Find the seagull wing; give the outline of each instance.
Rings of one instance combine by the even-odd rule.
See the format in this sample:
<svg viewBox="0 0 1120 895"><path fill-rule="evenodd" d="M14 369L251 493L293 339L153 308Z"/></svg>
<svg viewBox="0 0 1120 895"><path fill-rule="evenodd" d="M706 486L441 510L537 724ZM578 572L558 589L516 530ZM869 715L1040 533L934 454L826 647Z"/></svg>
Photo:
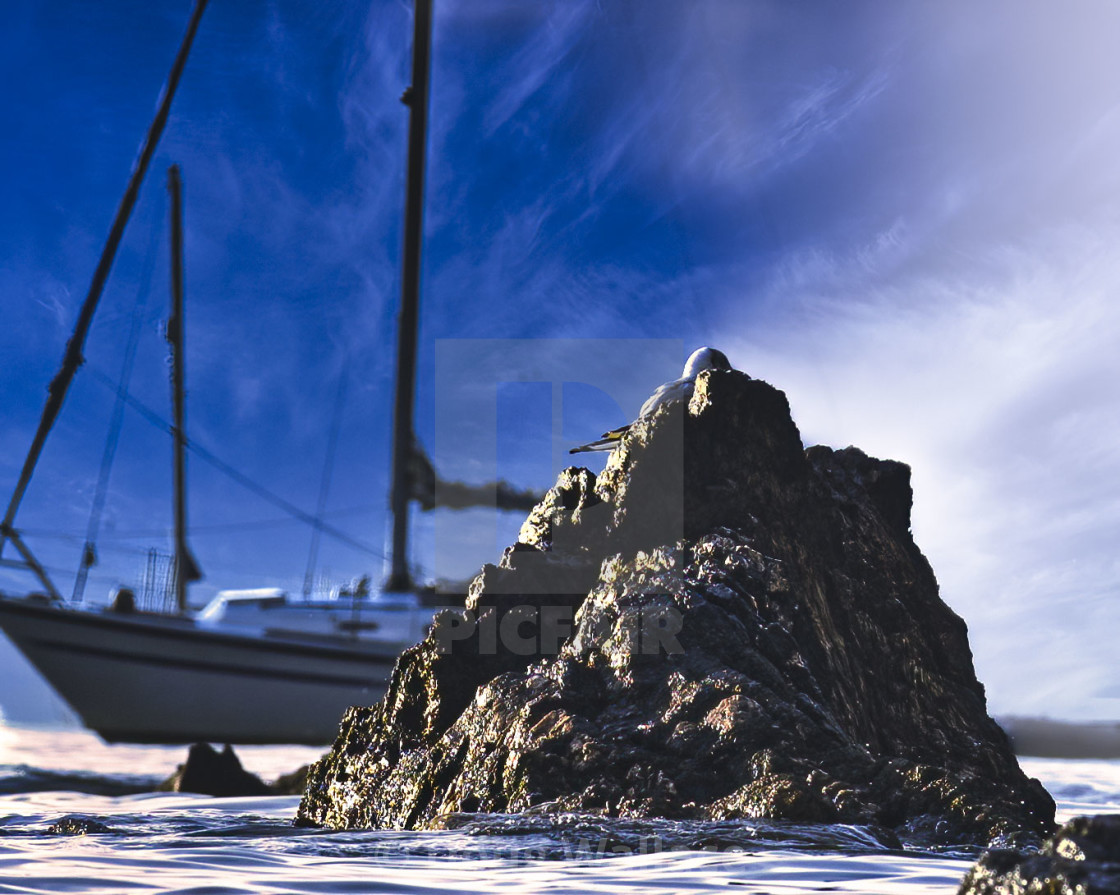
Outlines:
<svg viewBox="0 0 1120 895"><path fill-rule="evenodd" d="M607 432L603 435L601 439L582 445L570 449L569 453L572 454L581 452L608 451L613 449L618 443L622 437L630 428L630 424Z"/></svg>
<svg viewBox="0 0 1120 895"><path fill-rule="evenodd" d="M694 383L692 379L679 379L662 385L645 401L639 413L639 419L649 418L664 404L689 399L693 393ZM632 424L628 424L606 433L598 440L570 449L569 453L604 451L612 450L629 430Z"/></svg>
<svg viewBox="0 0 1120 895"><path fill-rule="evenodd" d="M645 401L640 410L638 419L650 418L662 405L679 401L688 401L694 392L695 378L700 372L710 369L732 370L729 360L723 353L707 346L694 351L686 363L682 378L663 384ZM612 450L633 424L629 424L603 434L601 439L570 449L570 453Z"/></svg>
<svg viewBox="0 0 1120 895"><path fill-rule="evenodd" d="M650 417L663 405L677 401L686 401L691 398L694 388L694 379L679 379L674 381L663 384L648 398L642 406L639 413L639 419L644 419Z"/></svg>

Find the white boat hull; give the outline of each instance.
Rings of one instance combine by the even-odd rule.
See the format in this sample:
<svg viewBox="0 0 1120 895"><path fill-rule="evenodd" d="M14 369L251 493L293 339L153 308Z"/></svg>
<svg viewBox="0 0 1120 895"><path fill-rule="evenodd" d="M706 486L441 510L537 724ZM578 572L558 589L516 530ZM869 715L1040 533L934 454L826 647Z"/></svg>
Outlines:
<svg viewBox="0 0 1120 895"><path fill-rule="evenodd" d="M411 643L387 644L352 638L303 638L294 634L254 634L208 626L171 616L76 609L24 599L0 598L0 627L87 726L109 742L183 743L204 741L237 744L284 743L318 745L333 741L340 717L349 705L371 705L382 696L399 652Z"/></svg>

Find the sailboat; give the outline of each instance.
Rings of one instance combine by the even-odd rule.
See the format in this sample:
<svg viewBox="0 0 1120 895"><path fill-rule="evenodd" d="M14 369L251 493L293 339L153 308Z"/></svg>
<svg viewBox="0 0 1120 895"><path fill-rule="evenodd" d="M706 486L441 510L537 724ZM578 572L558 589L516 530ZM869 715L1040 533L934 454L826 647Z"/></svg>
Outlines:
<svg viewBox="0 0 1120 895"><path fill-rule="evenodd" d="M25 568L38 578L43 591L19 597L0 594L0 627L86 725L108 742L183 743L204 741L237 744L325 744L334 738L342 712L351 704L370 704L382 696L399 653L423 637L438 608L416 588L408 562L409 507L416 494L416 453L413 424L432 0L416 0L411 86L404 96L410 116L406 202L393 426L391 510L393 521L389 577L374 596L354 593L332 600L297 598L277 589L220 592L200 613L188 611L187 585L200 574L187 542L183 453L182 368L181 234L178 228L177 168L169 172L172 201L172 312L168 326L175 397L175 559L173 567L177 612L139 611L127 591L106 607L65 601L15 524L17 510L70 383L81 364L85 338L128 219L162 130L206 2L198 0L154 118L135 164L59 372L50 385L42 419L0 529L0 564ZM19 558L3 559L3 549L11 544Z"/></svg>

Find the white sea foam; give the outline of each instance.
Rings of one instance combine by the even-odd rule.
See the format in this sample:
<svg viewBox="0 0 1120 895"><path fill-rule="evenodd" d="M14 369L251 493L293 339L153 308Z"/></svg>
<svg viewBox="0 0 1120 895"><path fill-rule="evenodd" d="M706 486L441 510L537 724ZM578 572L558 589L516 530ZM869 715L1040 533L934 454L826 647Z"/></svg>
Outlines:
<svg viewBox="0 0 1120 895"><path fill-rule="evenodd" d="M734 889L749 893L855 892L873 894L951 892L970 864L968 860L888 854L858 855L794 853L777 850L753 852L676 852L566 860L548 860L510 853L508 842L488 849L485 843L468 843L453 834L311 833L292 830L288 836L243 826L240 833L223 833L219 815L179 817L180 830L168 830L154 817L152 823L159 831L147 836L115 833L68 837L5 835L0 846L0 892L120 892L126 890L183 895L188 892L231 893L473 892L496 893L704 893ZM433 854L398 853L401 837L413 844L428 839ZM46 825L47 818L23 815L21 820ZM135 797L118 800L122 815ZM114 816L100 818L114 829ZM0 833L11 830L10 819L6 819ZM0 812L11 808L0 799ZM199 828L189 831L188 818ZM147 810L145 803L131 807Z"/></svg>
<svg viewBox="0 0 1120 895"><path fill-rule="evenodd" d="M972 862L969 858L894 852L836 853L761 844L745 850L699 851L650 850L646 853L612 854L613 844L596 853L542 836L489 836L450 831L429 833L374 831L336 833L292 827L298 797L218 799L167 792L113 796L38 791L0 796L0 893L157 893L163 895L258 893L330 895L359 892L403 893L464 892L499 893L705 893L721 891L782 895L827 891L885 895L950 895ZM61 772L164 777L185 755L183 748L107 746L82 731L31 731L0 727L0 774L20 774L22 765ZM1026 771L1042 780L1059 801L1059 816L1120 810L1120 762L1030 759L1022 762ZM238 749L245 766L268 779L293 769L319 753L316 749ZM48 834L49 826L68 814L92 817L111 831L70 837Z"/></svg>
<svg viewBox="0 0 1120 895"><path fill-rule="evenodd" d="M1025 773L1040 780L1055 799L1057 806L1057 818L1060 822L1076 816L1110 813L1120 813L1120 760L1021 758L1020 764Z"/></svg>

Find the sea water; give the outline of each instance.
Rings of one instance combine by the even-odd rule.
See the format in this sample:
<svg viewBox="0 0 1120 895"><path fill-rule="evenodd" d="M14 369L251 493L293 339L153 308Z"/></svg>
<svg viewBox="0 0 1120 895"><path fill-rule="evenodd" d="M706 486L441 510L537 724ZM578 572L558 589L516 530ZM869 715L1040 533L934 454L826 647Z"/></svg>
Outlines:
<svg viewBox="0 0 1120 895"><path fill-rule="evenodd" d="M103 745L94 735L79 730L37 730L0 725L0 893L168 893L203 895L230 893L548 893L789 893L834 892L911 895L954 892L977 854L966 850L944 853L883 850L856 828L835 827L828 846L796 826L729 824L700 826L661 821L506 819L499 817L460 830L419 833L386 831L332 832L294 828L292 822L299 799L293 796L222 799L151 791L186 757L184 748ZM1026 772L1041 779L1059 803L1059 820L1080 814L1120 812L1120 761L1022 760ZM269 781L318 757L320 750L286 747L246 747L237 751L245 767ZM106 831L67 836L50 832L51 825L72 814L96 821Z"/></svg>

